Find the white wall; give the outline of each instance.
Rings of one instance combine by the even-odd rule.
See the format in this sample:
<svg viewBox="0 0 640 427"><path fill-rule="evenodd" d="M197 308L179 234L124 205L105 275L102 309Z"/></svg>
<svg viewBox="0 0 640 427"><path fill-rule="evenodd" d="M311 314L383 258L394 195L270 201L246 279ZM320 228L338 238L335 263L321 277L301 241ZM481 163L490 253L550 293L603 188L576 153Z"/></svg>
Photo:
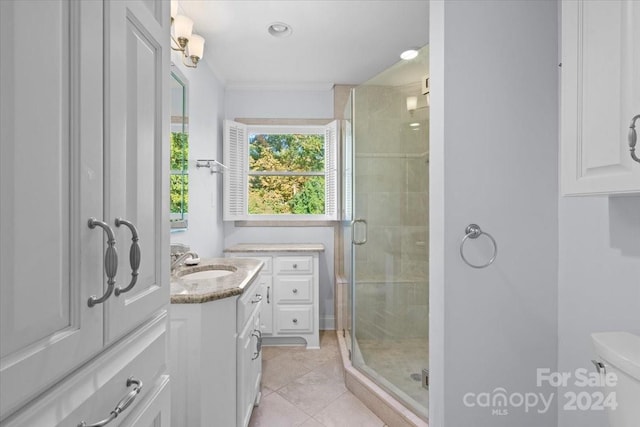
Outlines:
<svg viewBox="0 0 640 427"><path fill-rule="evenodd" d="M324 119L333 117L333 90L276 90L254 89L227 89L225 99L225 113L227 119L246 118L291 118ZM320 255L320 289L320 329L334 329L334 226L312 227L236 227L233 222L226 222L224 227L225 247L240 243L323 243L326 251Z"/></svg>
<svg viewBox="0 0 640 427"><path fill-rule="evenodd" d="M179 54L172 52L172 60L188 81L189 149L189 201L188 228L184 231L172 231L171 236L171 243L179 242L187 244L203 258L218 257L222 256L223 244L223 229L221 204L222 179L220 174L210 174L209 169L196 169L195 164L196 159L222 159L222 121L224 117L224 88L206 62L206 58L194 69L183 67Z"/></svg>
<svg viewBox="0 0 640 427"><path fill-rule="evenodd" d="M246 118L289 118L304 119L315 118L322 119L334 117L333 106L333 91L329 84L327 88L293 89L229 88L227 89L225 101L225 111L227 119Z"/></svg>
<svg viewBox="0 0 640 427"><path fill-rule="evenodd" d="M553 393L555 389L536 387L536 367L556 369L558 244L557 159L558 141L557 4L549 1L514 2L496 1L432 1L430 27L431 63L431 108L430 193L431 219L430 370L431 374L430 425L440 426L554 426L557 415L554 404L545 414L507 406L508 415L492 415L491 407L466 407L462 400L466 393L491 393L498 387L504 388L507 394L532 392ZM492 266L479 270L466 266L459 256L459 246L466 226L473 221L494 236L499 247L498 257ZM486 240L467 242L467 252L478 262L490 258L491 249Z"/></svg>
<svg viewBox="0 0 640 427"><path fill-rule="evenodd" d="M579 368L595 369L589 360L595 358L590 333L604 331L626 331L640 335L640 196L628 197L581 197L560 199L560 241L559 308L559 371L573 373ZM561 405L557 424L561 427L598 427L607 425L606 413L594 411L563 411ZM569 387L559 390L560 394L568 391L585 392L584 388Z"/></svg>

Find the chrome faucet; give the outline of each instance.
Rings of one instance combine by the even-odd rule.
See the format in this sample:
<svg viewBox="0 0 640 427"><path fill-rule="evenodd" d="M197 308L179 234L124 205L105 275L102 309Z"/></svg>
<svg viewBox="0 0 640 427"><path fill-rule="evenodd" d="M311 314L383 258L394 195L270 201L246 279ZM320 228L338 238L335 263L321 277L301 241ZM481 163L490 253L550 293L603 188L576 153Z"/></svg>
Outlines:
<svg viewBox="0 0 640 427"><path fill-rule="evenodd" d="M198 254L197 253L192 251L189 251L184 253L179 256L171 263L171 267L170 270L172 274L178 267L179 267L183 264L186 259L190 258L194 259L199 258Z"/></svg>

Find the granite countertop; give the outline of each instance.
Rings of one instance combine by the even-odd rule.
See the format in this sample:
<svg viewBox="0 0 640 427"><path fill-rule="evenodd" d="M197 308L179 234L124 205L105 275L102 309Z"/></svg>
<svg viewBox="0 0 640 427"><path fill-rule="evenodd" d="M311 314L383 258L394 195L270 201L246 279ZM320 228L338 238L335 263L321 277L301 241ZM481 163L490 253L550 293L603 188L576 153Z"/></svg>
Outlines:
<svg viewBox="0 0 640 427"><path fill-rule="evenodd" d="M252 243L250 244L238 244L227 248L223 251L228 253L249 252L324 252L325 249L323 244L302 244L296 243L274 244L266 244Z"/></svg>
<svg viewBox="0 0 640 427"><path fill-rule="evenodd" d="M263 265L262 261L255 259L231 258L213 258L204 260L196 266L181 266L171 276L171 304L202 303L239 295L243 293L244 289L256 278ZM193 273L207 270L214 265L216 270L229 270L233 273L220 277L201 279L196 278L190 279L183 275L187 273Z"/></svg>

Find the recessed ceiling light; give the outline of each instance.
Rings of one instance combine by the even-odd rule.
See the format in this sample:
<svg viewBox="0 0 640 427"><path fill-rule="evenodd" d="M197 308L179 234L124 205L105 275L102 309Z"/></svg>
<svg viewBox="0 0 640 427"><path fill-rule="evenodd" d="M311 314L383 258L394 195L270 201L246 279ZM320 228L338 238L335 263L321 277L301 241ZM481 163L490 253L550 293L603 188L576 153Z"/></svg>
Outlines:
<svg viewBox="0 0 640 427"><path fill-rule="evenodd" d="M406 50L400 54L401 59L406 60L410 60L416 58L418 55L418 50L414 49L410 49Z"/></svg>
<svg viewBox="0 0 640 427"><path fill-rule="evenodd" d="M417 122L413 122L415 123L410 123L410 125L408 126L413 127L417 127L421 124Z"/></svg>
<svg viewBox="0 0 640 427"><path fill-rule="evenodd" d="M269 25L268 30L269 34L275 37L286 37L291 35L292 31L291 26L285 23L279 22L275 22Z"/></svg>

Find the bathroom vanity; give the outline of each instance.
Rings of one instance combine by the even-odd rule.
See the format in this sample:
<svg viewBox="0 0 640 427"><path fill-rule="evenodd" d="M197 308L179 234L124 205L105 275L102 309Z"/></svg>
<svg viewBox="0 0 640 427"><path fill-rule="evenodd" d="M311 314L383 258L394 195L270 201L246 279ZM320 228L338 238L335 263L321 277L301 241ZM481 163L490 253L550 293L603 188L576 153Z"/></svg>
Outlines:
<svg viewBox="0 0 640 427"><path fill-rule="evenodd" d="M263 298L256 279L263 264L261 260L247 259L223 259L207 259L196 266L178 268L171 278L171 301L170 316L171 334L170 367L172 386L172 399L171 426L247 426L254 406L259 402L262 365L260 319L260 309Z"/></svg>
<svg viewBox="0 0 640 427"><path fill-rule="evenodd" d="M257 280L263 300L261 311L262 329L265 344L273 345L284 344L301 344L306 342L307 348L319 348L319 254L325 250L323 244L238 244L225 249L226 256L233 258L248 258L261 260L265 264Z"/></svg>

